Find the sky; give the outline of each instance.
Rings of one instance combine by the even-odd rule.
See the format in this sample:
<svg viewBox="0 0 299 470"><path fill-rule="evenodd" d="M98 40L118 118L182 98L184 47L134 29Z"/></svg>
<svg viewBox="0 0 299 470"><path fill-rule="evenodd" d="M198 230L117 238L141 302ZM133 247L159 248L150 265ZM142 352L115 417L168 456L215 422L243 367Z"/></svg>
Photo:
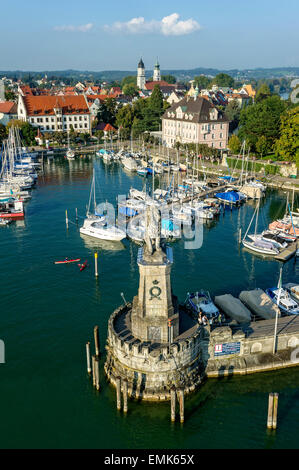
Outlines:
<svg viewBox="0 0 299 470"><path fill-rule="evenodd" d="M95 71L112 70L135 70L141 56L148 70L152 69L158 57L162 69L192 69L198 67L228 70L233 68L244 69L299 66L299 0L252 0L245 2L233 0L188 0L125 0L87 0L53 0L46 2L38 0L1 1L0 8L1 23L0 36L0 70L63 70L70 69Z"/></svg>

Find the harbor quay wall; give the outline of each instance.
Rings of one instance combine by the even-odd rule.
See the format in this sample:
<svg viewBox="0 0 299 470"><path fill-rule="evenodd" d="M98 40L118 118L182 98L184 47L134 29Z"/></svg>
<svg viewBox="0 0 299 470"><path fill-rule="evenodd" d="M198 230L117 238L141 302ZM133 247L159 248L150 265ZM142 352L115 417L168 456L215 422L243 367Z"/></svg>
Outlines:
<svg viewBox="0 0 299 470"><path fill-rule="evenodd" d="M221 327L211 331L206 328L202 328L201 352L204 374L207 377L216 377L237 374L245 375L251 373L274 370L299 365L299 319L290 317L279 319L275 354L273 353L274 339L274 320L268 320L257 322L257 329L251 328L246 332L239 330L234 332L230 327ZM289 322L293 328L287 328Z"/></svg>
<svg viewBox="0 0 299 470"><path fill-rule="evenodd" d="M116 310L111 316L108 323L107 358L105 365L105 372L110 382L115 385L117 376L128 380L128 392L129 396L145 400L170 400L170 389L173 385L177 388L184 387L185 393L191 393L201 381L200 368L200 333L199 329L190 337L176 341L170 345L166 343L160 344L154 344L147 342L142 342L138 339L133 337L129 330L117 333L114 328L114 323L118 316L122 315L127 311L130 315L131 304Z"/></svg>

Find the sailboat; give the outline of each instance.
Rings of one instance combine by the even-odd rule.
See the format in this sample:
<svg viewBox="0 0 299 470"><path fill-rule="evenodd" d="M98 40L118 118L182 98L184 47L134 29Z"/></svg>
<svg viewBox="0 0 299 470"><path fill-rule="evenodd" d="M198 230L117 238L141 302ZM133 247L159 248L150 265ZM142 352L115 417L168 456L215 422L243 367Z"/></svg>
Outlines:
<svg viewBox="0 0 299 470"><path fill-rule="evenodd" d="M93 178L91 188L88 208L85 221L84 222L83 227L80 228L80 234L87 235L91 237L103 240L114 241L120 241L126 238L126 232L116 226L109 223L104 215L97 212L97 205L95 195L95 173L93 170ZM93 196L94 211L92 214L90 211L92 199L92 194Z"/></svg>
<svg viewBox="0 0 299 470"><path fill-rule="evenodd" d="M255 252L266 255L274 256L278 255L280 251L277 243L273 241L269 241L264 239L261 235L257 235L257 229L260 203L258 203L251 220L245 235L242 241L243 246ZM256 216L255 231L253 235L248 235L250 229L255 216ZM247 235L251 240L246 240Z"/></svg>
<svg viewBox="0 0 299 470"><path fill-rule="evenodd" d="M69 129L67 133L68 137L68 149L66 153L66 158L69 160L74 160L75 158L75 154L73 150L71 149L70 144L69 133Z"/></svg>

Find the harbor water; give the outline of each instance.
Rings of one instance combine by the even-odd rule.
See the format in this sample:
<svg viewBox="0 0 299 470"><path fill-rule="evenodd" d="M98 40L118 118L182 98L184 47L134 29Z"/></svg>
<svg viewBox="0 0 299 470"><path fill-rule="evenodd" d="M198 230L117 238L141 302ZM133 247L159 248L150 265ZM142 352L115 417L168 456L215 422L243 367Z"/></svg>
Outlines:
<svg viewBox="0 0 299 470"><path fill-rule="evenodd" d="M121 292L128 302L136 295L139 278L136 260L138 246L127 239L122 243L105 243L80 236L78 227L82 226L89 198L94 161L96 168L98 202L107 201L115 205L117 196L127 194L131 186L142 190L145 178L125 172L119 163L106 164L93 157L76 158L73 162L63 158L46 162L30 201L25 205L26 219L0 228L0 241L2 268L0 272L1 303L0 308L0 338L5 342L5 364L0 364L0 448L191 449L236 448L297 448L299 432L299 367L241 377L208 379L197 392L185 399L185 424L170 423L170 403L141 403L130 401L127 417L117 411L115 391L106 381L103 370L108 317L123 302ZM263 289L277 285L280 268L279 262L252 254L238 244L240 227L244 235L255 209L255 202L251 201L239 208L227 209L218 218L203 226L203 243L200 249L186 249L184 239L173 242L174 262L172 273L172 288L182 303L188 293L201 289L208 290L212 296L228 293L238 296L241 290L259 287ZM102 354L100 365L100 393L95 391L86 372L85 343L90 340L93 350L93 328L98 324ZM283 192L269 190L260 207L259 230L285 212L286 196ZM279 392L277 432L266 431L268 392ZM283 282L298 282L299 262L294 257L283 266ZM89 267L81 272L77 264L55 265L54 261L62 260L66 257L87 260ZM97 250L99 277L94 276L94 254ZM65 223L65 210L69 216L69 228ZM76 225L76 207L80 218Z"/></svg>

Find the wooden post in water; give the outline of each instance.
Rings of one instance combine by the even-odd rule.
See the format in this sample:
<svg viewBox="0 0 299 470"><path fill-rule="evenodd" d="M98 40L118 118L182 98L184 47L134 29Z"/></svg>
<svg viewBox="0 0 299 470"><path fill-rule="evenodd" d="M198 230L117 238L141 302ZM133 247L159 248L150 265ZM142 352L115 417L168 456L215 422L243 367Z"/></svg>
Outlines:
<svg viewBox="0 0 299 470"><path fill-rule="evenodd" d="M171 399L171 421L174 422L175 422L176 416L176 390L174 386L173 386L170 391Z"/></svg>
<svg viewBox="0 0 299 470"><path fill-rule="evenodd" d="M241 243L242 239L242 230L240 227L239 232L239 243Z"/></svg>
<svg viewBox="0 0 299 470"><path fill-rule="evenodd" d="M278 398L279 394L278 393L274 393L273 396L273 417L272 428L275 429L277 428L277 420L278 402Z"/></svg>
<svg viewBox="0 0 299 470"><path fill-rule="evenodd" d="M128 411L128 383L127 379L124 379L123 382L123 409L124 413L127 413Z"/></svg>
<svg viewBox="0 0 299 470"><path fill-rule="evenodd" d="M180 417L180 422L183 423L184 421L184 390L182 387L179 391L179 399Z"/></svg>
<svg viewBox="0 0 299 470"><path fill-rule="evenodd" d="M98 391L100 390L99 372L99 357L96 356L95 359L95 386Z"/></svg>
<svg viewBox="0 0 299 470"><path fill-rule="evenodd" d="M65 211L66 217L66 226L68 229L68 214L67 210Z"/></svg>
<svg viewBox="0 0 299 470"><path fill-rule="evenodd" d="M98 254L96 251L94 256L95 258L95 276L98 277Z"/></svg>
<svg viewBox="0 0 299 470"><path fill-rule="evenodd" d="M90 350L90 342L87 342L86 344L86 348L87 364L87 373L90 375L92 371L91 369L91 365Z"/></svg>
<svg viewBox="0 0 299 470"><path fill-rule="evenodd" d="M118 377L116 379L116 384L117 400L117 409L120 410L121 410L121 379L122 378Z"/></svg>
<svg viewBox="0 0 299 470"><path fill-rule="evenodd" d="M97 385L96 384L96 378L95 373L96 375L95 366L95 357L93 354L92 359L92 372L93 386Z"/></svg>
<svg viewBox="0 0 299 470"><path fill-rule="evenodd" d="M76 207L76 222L78 222L78 211Z"/></svg>
<svg viewBox="0 0 299 470"><path fill-rule="evenodd" d="M268 429L272 429L273 423L273 393L271 393L269 394L268 405L268 410L267 427Z"/></svg>
<svg viewBox="0 0 299 470"><path fill-rule="evenodd" d="M95 347L96 357L99 357L100 355L100 349L99 332L99 328L100 327L96 326L94 328L94 335Z"/></svg>

